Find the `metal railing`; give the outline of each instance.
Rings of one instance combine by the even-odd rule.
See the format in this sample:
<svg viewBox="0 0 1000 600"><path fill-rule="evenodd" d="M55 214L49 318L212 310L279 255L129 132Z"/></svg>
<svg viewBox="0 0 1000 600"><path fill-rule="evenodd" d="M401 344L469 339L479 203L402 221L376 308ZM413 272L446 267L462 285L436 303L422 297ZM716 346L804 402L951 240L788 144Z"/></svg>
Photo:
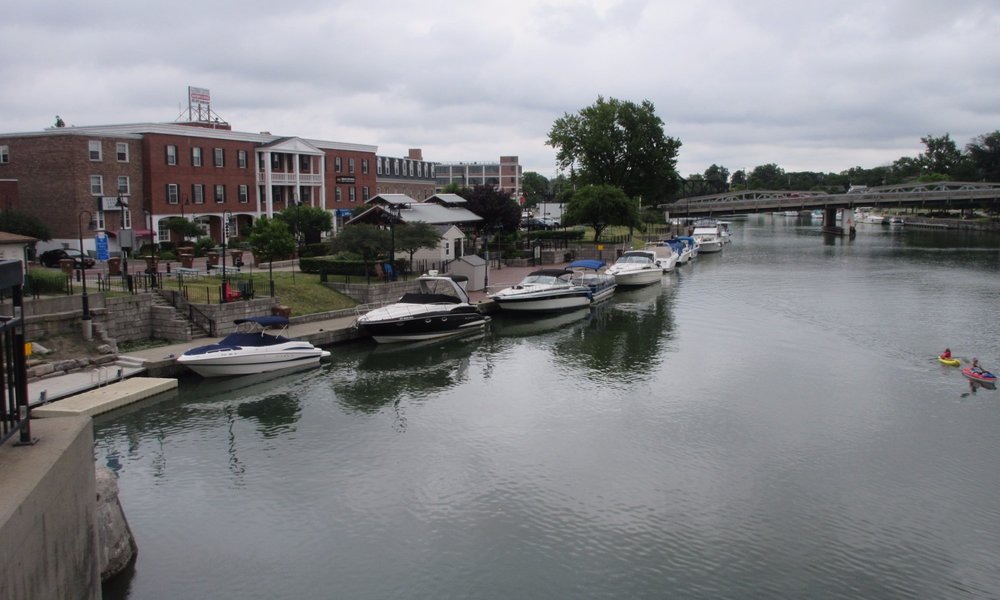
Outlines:
<svg viewBox="0 0 1000 600"><path fill-rule="evenodd" d="M23 317L23 293L22 288L23 266L20 260L0 261L0 288L9 293L12 299L12 307L13 315L0 317L0 386L3 392L3 400L0 404L0 444L4 443L16 434L20 435L18 445L29 445L33 443L30 428L30 411L28 397L25 340Z"/></svg>

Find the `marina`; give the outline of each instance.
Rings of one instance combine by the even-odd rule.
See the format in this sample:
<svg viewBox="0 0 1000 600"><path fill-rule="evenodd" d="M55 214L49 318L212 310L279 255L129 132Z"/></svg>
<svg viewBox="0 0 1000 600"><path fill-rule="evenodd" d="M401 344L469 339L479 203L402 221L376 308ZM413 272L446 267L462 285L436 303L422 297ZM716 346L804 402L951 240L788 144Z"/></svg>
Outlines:
<svg viewBox="0 0 1000 600"><path fill-rule="evenodd" d="M134 571L105 590L105 598L212 597L352 597L646 597L709 598L778 597L899 597L968 598L1000 595L996 572L999 502L995 466L1000 397L937 360L942 347L997 371L998 293L1000 247L994 237L884 227L825 241L817 224L762 215L734 221L727 250L680 266L651 285L616 291L609 300L585 309L526 319L496 314L480 334L411 345L362 341L333 345L330 359L317 368L243 385L187 377L174 394L97 418L95 457L118 474L122 503L141 549Z"/></svg>

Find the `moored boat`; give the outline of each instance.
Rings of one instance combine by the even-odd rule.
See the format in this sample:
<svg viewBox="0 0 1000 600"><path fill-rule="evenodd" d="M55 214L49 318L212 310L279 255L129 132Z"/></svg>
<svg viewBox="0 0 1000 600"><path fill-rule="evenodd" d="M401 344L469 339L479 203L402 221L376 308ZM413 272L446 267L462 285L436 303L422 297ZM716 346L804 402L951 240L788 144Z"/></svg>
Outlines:
<svg viewBox="0 0 1000 600"><path fill-rule="evenodd" d="M711 253L720 252L723 248L723 240L721 234L717 225L715 226L707 226L695 227L692 233L692 237L697 241L699 253Z"/></svg>
<svg viewBox="0 0 1000 600"><path fill-rule="evenodd" d="M959 359L948 357L942 356L944 355L938 355L938 361L942 364L949 366L958 366L962 363Z"/></svg>
<svg viewBox="0 0 1000 600"><path fill-rule="evenodd" d="M503 310L529 312L549 312L567 310L583 307L591 303L592 292L590 287L573 282L573 271L566 269L541 269L530 273L519 283L503 289L488 296Z"/></svg>
<svg viewBox="0 0 1000 600"><path fill-rule="evenodd" d="M649 285L660 280L663 272L661 267L656 264L654 252L642 250L625 251L622 256L608 269L608 273L614 275L617 286L642 286Z"/></svg>
<svg viewBox="0 0 1000 600"><path fill-rule="evenodd" d="M449 276L438 275L433 271L418 278L418 291L405 293L397 302L367 312L356 319L356 326L379 343L391 343L449 337L482 330L489 319L475 305L471 304L467 292Z"/></svg>
<svg viewBox="0 0 1000 600"><path fill-rule="evenodd" d="M995 385L997 380L997 376L991 372L972 366L962 368L962 374L967 378L973 381L989 385Z"/></svg>
<svg viewBox="0 0 1000 600"><path fill-rule="evenodd" d="M678 251L666 241L661 241L654 243L648 243L644 249L653 252L655 256L655 261L664 273L673 272L680 258Z"/></svg>
<svg viewBox="0 0 1000 600"><path fill-rule="evenodd" d="M307 341L290 339L281 335L266 334L266 328L281 327L284 332L289 324L287 318L280 316L263 316L234 320L237 330L215 343L190 349L177 358L177 362L204 377L215 377L257 374L318 364L322 358L330 357L330 352L314 346Z"/></svg>
<svg viewBox="0 0 1000 600"><path fill-rule="evenodd" d="M610 298L613 294L617 285L614 275L607 273L606 266L603 260L584 259L575 261L567 265L567 269L573 271L573 282L579 285L585 285L591 289L591 303L597 303Z"/></svg>

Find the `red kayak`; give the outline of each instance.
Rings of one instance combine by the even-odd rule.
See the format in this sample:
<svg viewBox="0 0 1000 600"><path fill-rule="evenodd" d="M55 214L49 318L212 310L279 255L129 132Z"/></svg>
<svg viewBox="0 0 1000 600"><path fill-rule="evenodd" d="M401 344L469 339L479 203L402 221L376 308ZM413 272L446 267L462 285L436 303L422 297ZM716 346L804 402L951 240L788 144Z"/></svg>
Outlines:
<svg viewBox="0 0 1000 600"><path fill-rule="evenodd" d="M968 379L982 383L995 384L997 380L997 376L985 370L973 371L972 367L964 367L962 370L963 375Z"/></svg>

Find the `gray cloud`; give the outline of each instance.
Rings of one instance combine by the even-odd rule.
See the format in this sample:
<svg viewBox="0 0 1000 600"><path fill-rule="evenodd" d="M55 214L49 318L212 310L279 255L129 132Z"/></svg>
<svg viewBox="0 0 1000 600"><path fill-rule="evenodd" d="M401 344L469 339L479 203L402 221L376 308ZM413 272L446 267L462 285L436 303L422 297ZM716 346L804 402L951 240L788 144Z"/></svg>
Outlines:
<svg viewBox="0 0 1000 600"><path fill-rule="evenodd" d="M600 96L653 101L670 135L683 141L678 168L683 175L702 171L714 162L734 170L773 162L788 170L838 171L855 166L874 166L921 153L920 136L949 134L959 143L1000 128L1000 41L1000 6L990 0L921 0L792 2L785 0L715 1L573 0L409 3L395 0L372 4L310 0L277 6L263 2L127 2L116 0L74 5L48 0L12 0L0 21L0 81L0 132L36 131L51 125L56 113L73 125L175 120L183 111L187 85L211 88L214 110L238 129L378 145L381 153L398 155L419 146L429 160L490 160L516 153L527 169L554 176L555 151L544 143L554 119L592 104Z"/></svg>

